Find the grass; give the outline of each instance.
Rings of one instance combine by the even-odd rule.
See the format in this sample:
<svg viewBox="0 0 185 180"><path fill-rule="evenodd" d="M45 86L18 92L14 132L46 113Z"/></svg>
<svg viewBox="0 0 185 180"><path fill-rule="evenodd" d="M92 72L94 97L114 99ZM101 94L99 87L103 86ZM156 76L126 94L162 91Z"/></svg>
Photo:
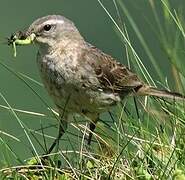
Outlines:
<svg viewBox="0 0 185 180"><path fill-rule="evenodd" d="M110 112L103 114L96 130L94 134L94 138L90 147L86 145L86 135L89 131L87 124L84 120L79 117L74 117L74 122L70 123L70 128L61 141L61 147L57 149L54 153L50 154L48 159L43 155L46 151L48 146L54 138L46 130L54 126L56 130L58 116L56 112L43 100L37 91L33 89L33 83L43 89L42 84L27 76L17 72L1 62L1 66L14 75L30 89L45 106L48 110L47 114L27 111L23 109L17 109L10 104L2 92L0 95L5 104L0 107L10 112L17 121L23 132L30 150L33 154L30 158L23 161L21 157L15 152L7 139L18 143L22 143L21 138L13 136L11 133L0 131L0 141L2 149L3 160L1 160L0 179L58 179L62 180L75 179L147 179L168 179L181 180L185 179L185 136L184 132L185 128L185 123L184 102L179 102L172 100L157 99L149 97L135 98L127 98ZM167 0L159 0L158 2L151 0L147 1L147 6L152 13L152 20L145 17L151 30L151 36L155 36L165 57L169 62L173 79L169 81L164 74L163 69L161 69L157 59L141 30L129 11L123 0L112 0L112 4L115 8L116 18L113 17L102 1L98 0L99 4L111 20L115 27L115 31L123 41L124 49L127 59L128 66L135 70L145 81L154 86L157 85L165 89L171 89L171 83L173 83L173 89L185 94L184 87L185 83L184 78L185 73L182 65L184 64L184 26L183 22L182 11L173 8L172 2ZM130 33L127 26L131 27L145 54L159 80L154 79L145 65L145 60L140 57L131 40ZM28 127L21 118L22 114L33 117L43 118L47 118L56 124L47 126L41 122L40 129L35 130ZM11 162L12 156L16 163ZM128 21L121 21L124 17ZM74 123L77 121L81 123ZM122 23L127 22L128 24Z"/></svg>

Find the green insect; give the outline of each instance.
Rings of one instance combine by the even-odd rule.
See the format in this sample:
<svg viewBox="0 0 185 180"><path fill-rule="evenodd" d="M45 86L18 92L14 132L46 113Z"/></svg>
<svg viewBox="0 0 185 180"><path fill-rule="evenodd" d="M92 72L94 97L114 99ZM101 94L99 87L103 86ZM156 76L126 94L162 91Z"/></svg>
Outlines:
<svg viewBox="0 0 185 180"><path fill-rule="evenodd" d="M13 54L15 58L17 54L16 45L15 40L13 43L12 41L13 51L14 53Z"/></svg>
<svg viewBox="0 0 185 180"><path fill-rule="evenodd" d="M10 36L12 37L8 38L8 45L12 45L13 49L14 54L13 52L14 57L16 57L17 53L16 46L19 45L24 45L31 44L34 40L36 36L34 35L36 34L32 34L26 37L25 36L22 32L18 32L15 34Z"/></svg>

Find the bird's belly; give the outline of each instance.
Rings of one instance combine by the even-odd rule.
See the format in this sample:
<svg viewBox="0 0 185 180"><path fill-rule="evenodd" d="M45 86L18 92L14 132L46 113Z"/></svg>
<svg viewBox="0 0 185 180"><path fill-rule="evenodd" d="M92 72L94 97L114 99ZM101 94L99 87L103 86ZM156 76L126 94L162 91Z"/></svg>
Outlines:
<svg viewBox="0 0 185 180"><path fill-rule="evenodd" d="M44 82L44 83L47 90L49 94L52 98L54 102L60 110L63 110L72 113L79 113L79 114L87 112L88 113L100 113L108 110L108 108L120 101L120 97L116 94L110 93L105 93L101 91L97 90L84 89L79 87L75 87L74 85L68 84L63 80L61 79L57 81L54 82L50 79L43 78Z"/></svg>
<svg viewBox="0 0 185 180"><path fill-rule="evenodd" d="M61 87L61 88L56 87L51 84L47 84L46 87L50 95L53 99L55 103L60 109L64 109L67 111L75 113L89 112L96 113L100 113L105 111L111 106L116 104L120 100L119 96L111 93L105 93L97 91L88 90L75 88L71 85L67 85L64 83Z"/></svg>

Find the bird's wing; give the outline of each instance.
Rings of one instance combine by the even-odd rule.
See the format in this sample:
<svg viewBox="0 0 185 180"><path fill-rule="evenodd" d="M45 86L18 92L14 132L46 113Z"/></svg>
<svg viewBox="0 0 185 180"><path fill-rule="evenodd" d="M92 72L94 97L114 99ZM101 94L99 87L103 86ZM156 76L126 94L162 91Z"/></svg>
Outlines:
<svg viewBox="0 0 185 180"><path fill-rule="evenodd" d="M110 91L110 90L124 95L135 91L141 87L143 86L143 82L137 77L137 75L132 72L125 66L115 60L115 59L108 55L104 53L100 50L93 46L89 44L87 44L88 48L86 49L89 49L87 54L86 55L86 59L89 59L88 62L94 70L101 85L101 88L105 90Z"/></svg>

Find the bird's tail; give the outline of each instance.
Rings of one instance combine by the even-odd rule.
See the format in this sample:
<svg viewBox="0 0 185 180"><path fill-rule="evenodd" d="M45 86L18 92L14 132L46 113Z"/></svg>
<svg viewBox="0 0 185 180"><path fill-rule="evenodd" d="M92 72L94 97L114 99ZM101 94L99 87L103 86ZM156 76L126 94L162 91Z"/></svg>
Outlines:
<svg viewBox="0 0 185 180"><path fill-rule="evenodd" d="M138 88L136 93L137 95L146 96L152 96L161 97L168 98L176 100L185 100L185 96L179 93L175 92L171 92L167 90L161 90L154 87L146 86L140 86L142 87Z"/></svg>

